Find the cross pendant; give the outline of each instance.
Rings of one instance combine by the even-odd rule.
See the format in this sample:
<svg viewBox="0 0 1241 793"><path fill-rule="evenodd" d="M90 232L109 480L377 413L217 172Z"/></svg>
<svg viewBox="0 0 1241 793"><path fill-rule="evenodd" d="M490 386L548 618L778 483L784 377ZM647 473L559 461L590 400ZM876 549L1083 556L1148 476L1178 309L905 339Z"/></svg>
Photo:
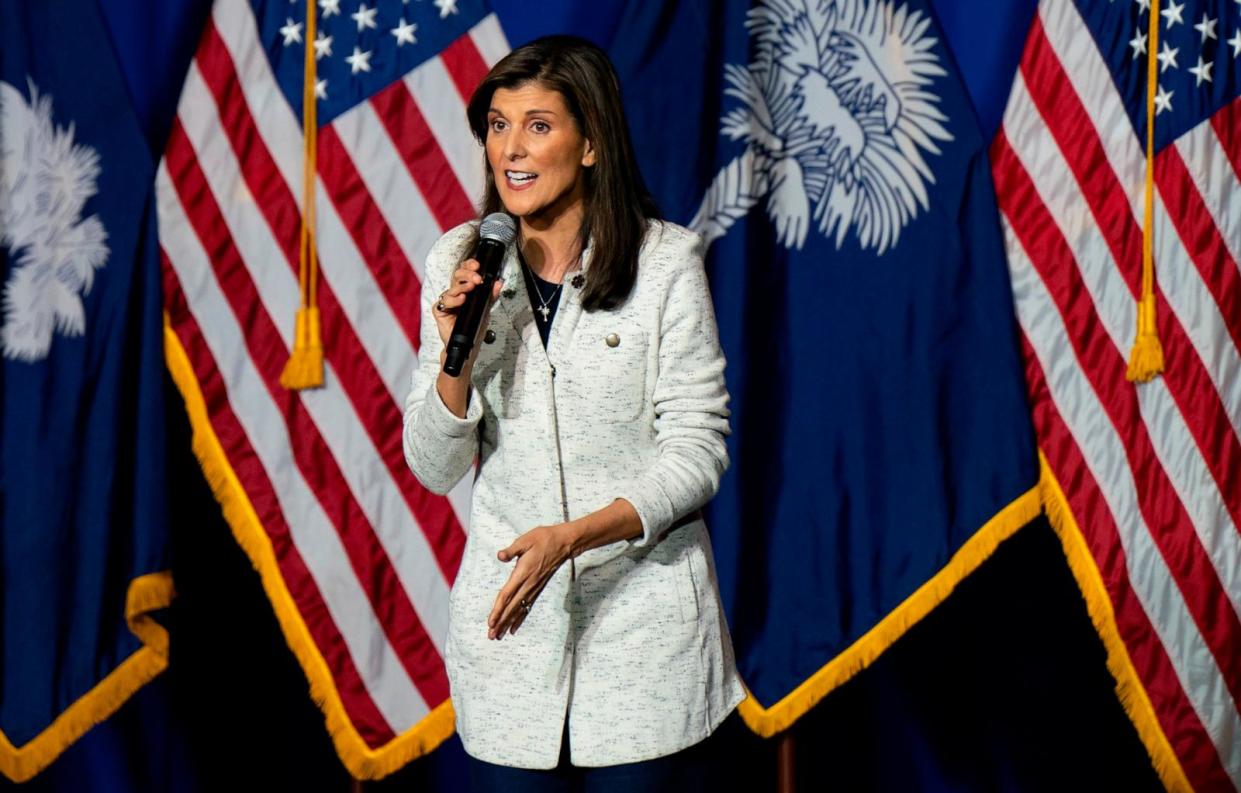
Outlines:
<svg viewBox="0 0 1241 793"><path fill-rule="evenodd" d="M548 322L550 310L547 306L542 306L537 310L542 314L544 322Z"/></svg>

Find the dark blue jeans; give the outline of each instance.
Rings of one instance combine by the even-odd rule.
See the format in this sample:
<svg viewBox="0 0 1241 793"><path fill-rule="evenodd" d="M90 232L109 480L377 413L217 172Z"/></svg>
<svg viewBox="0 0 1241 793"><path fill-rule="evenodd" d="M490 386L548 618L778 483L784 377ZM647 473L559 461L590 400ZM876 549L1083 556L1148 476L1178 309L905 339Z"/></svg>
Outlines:
<svg viewBox="0 0 1241 793"><path fill-rule="evenodd" d="M487 763L467 755L472 793L651 793L706 793L705 783L710 761L711 738L674 754L641 762L595 768L576 767L570 764L568 731L562 737L559 765L549 770L521 769Z"/></svg>

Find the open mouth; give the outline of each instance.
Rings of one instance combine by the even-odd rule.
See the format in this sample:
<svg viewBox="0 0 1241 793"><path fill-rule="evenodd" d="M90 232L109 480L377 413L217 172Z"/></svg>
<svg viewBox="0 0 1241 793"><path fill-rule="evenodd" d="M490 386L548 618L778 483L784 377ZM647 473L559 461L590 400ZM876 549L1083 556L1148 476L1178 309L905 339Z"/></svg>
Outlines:
<svg viewBox="0 0 1241 793"><path fill-rule="evenodd" d="M530 185L537 178L537 174L529 172L507 170L504 172L509 185L514 189L521 189Z"/></svg>

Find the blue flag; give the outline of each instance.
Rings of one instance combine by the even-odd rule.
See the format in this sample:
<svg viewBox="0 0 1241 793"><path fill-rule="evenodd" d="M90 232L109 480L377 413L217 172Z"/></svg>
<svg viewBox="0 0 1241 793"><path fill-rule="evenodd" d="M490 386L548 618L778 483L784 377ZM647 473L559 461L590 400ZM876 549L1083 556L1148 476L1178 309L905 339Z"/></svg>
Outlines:
<svg viewBox="0 0 1241 793"><path fill-rule="evenodd" d="M0 343L3 400L0 471L3 524L0 530L0 772L14 781L28 779L166 666L167 634L147 613L168 604L173 590L167 573L161 296L152 200L153 161L135 118L95 3L88 0L52 0L0 5L0 264L3 283Z"/></svg>
<svg viewBox="0 0 1241 793"><path fill-rule="evenodd" d="M710 510L709 523L741 673L752 695L741 714L762 735L781 730L874 658L938 603L1004 539L1039 514L1038 461L1029 420L1003 247L986 155L986 142L929 3L918 0L786 0L722 4L699 0L664 9L633 8L622 20L611 50L629 95L627 108L645 174L667 217L698 229L705 239L732 400L731 468Z"/></svg>

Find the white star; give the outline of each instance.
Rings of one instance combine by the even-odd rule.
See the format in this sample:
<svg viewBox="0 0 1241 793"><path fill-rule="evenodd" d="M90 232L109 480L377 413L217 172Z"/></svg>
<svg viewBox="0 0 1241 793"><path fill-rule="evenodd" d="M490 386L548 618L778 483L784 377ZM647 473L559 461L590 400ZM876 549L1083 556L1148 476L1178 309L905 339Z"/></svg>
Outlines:
<svg viewBox="0 0 1241 793"><path fill-rule="evenodd" d="M1212 82L1211 72L1210 71L1213 65L1213 61L1204 61L1200 54L1196 67L1191 67L1188 71L1196 77L1195 86L1201 85L1202 82Z"/></svg>
<svg viewBox="0 0 1241 793"><path fill-rule="evenodd" d="M1175 91L1165 91L1163 86L1159 86L1155 99L1156 112L1156 116L1165 111L1172 112L1171 99Z"/></svg>
<svg viewBox="0 0 1241 793"><path fill-rule="evenodd" d="M293 43L300 43L302 40L301 34L302 22L295 23L292 18L286 17L286 25L281 28L279 32L284 36L284 46L288 46Z"/></svg>
<svg viewBox="0 0 1241 793"><path fill-rule="evenodd" d="M366 28L378 28L375 19L378 8L368 8L363 1L359 7L358 11L350 16L357 22L357 30L360 34Z"/></svg>
<svg viewBox="0 0 1241 793"><path fill-rule="evenodd" d="M319 0L319 5L322 11L322 17L326 19L331 16L340 14L340 10L339 6L340 0Z"/></svg>
<svg viewBox="0 0 1241 793"><path fill-rule="evenodd" d="M1182 15L1185 3L1178 5L1175 0L1171 0L1168 7L1160 12L1160 15L1164 16L1169 30L1177 23L1183 23Z"/></svg>
<svg viewBox="0 0 1241 793"><path fill-rule="evenodd" d="M314 45L316 61L326 56L332 56L332 51L331 46L333 41L333 37L325 35L321 30L317 36Z"/></svg>
<svg viewBox="0 0 1241 793"><path fill-rule="evenodd" d="M1218 21L1217 19L1210 19L1204 11L1202 20L1198 24L1194 25L1194 29L1199 31L1201 35L1201 40L1203 44L1208 38L1213 39L1217 39L1215 28Z"/></svg>
<svg viewBox="0 0 1241 793"><path fill-rule="evenodd" d="M417 25L413 23L408 23L402 18L399 26L389 31L396 37L398 48L405 43L416 44L415 34Z"/></svg>
<svg viewBox="0 0 1241 793"><path fill-rule="evenodd" d="M435 0L435 5L439 10L441 19L446 17L450 14L454 14L458 13L458 9L456 7L456 0Z"/></svg>
<svg viewBox="0 0 1241 793"><path fill-rule="evenodd" d="M1233 47L1233 56L1236 57L1241 56L1241 29L1238 29L1235 33L1233 38L1228 40L1227 43Z"/></svg>
<svg viewBox="0 0 1241 793"><path fill-rule="evenodd" d="M1149 11L1150 4L1150 0L1136 0L1139 7L1139 13L1145 12Z"/></svg>
<svg viewBox="0 0 1241 793"><path fill-rule="evenodd" d="M368 51L362 52L356 45L352 55L348 56L345 60L351 67L351 74L356 74L361 71L369 72L371 69L369 63L369 59L374 51Z"/></svg>
<svg viewBox="0 0 1241 793"><path fill-rule="evenodd" d="M327 100L327 79L316 80L314 92L316 97L321 100Z"/></svg>
<svg viewBox="0 0 1241 793"><path fill-rule="evenodd" d="M1129 46L1133 48L1133 56L1135 60L1141 54L1146 53L1147 49L1147 35L1138 29L1134 38L1128 42Z"/></svg>
<svg viewBox="0 0 1241 793"><path fill-rule="evenodd" d="M1165 39L1161 50L1156 56L1160 63L1160 74L1170 67L1179 68L1176 59L1180 48L1170 48Z"/></svg>

